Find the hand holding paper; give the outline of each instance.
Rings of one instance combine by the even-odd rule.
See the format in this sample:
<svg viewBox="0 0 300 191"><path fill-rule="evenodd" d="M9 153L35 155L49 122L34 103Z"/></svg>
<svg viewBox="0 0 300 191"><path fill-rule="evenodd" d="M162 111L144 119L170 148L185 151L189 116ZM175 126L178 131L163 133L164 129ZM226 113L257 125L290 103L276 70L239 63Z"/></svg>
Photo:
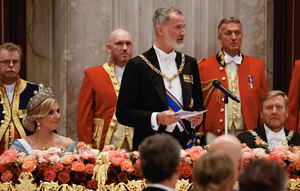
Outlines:
<svg viewBox="0 0 300 191"><path fill-rule="evenodd" d="M200 125L203 120L203 113L207 112L205 111L207 110L201 111L192 111L194 112L187 111L183 111L181 110L177 112L176 111L175 116L181 119L185 119L190 122L195 126L196 126Z"/></svg>

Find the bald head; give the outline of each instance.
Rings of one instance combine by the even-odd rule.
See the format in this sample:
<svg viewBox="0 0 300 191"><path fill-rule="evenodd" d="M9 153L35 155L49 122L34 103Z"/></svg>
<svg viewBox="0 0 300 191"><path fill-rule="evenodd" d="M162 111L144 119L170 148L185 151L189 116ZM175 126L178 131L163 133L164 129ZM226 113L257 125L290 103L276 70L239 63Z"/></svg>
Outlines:
<svg viewBox="0 0 300 191"><path fill-rule="evenodd" d="M223 135L218 137L210 144L209 149L210 150L221 150L228 154L232 160L235 166L236 171L237 169L236 178L240 169L242 152L242 148L241 143L235 136L229 135Z"/></svg>
<svg viewBox="0 0 300 191"><path fill-rule="evenodd" d="M126 30L122 29L117 29L113 31L112 31L109 38L109 41L106 46L107 50L111 55L111 59L113 60L115 64L122 67L126 65L129 59L131 58L132 54L133 45L132 44L131 36Z"/></svg>

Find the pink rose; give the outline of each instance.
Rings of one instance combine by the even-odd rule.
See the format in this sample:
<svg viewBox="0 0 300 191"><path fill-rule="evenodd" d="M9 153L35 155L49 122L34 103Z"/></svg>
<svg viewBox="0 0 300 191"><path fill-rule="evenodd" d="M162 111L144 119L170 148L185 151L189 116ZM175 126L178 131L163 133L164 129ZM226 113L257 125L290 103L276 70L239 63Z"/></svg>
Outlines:
<svg viewBox="0 0 300 191"><path fill-rule="evenodd" d="M67 155L63 155L60 160L61 160L62 164L67 165L72 164L72 163L74 160L74 156L70 154L65 154Z"/></svg>
<svg viewBox="0 0 300 191"><path fill-rule="evenodd" d="M126 171L130 173L134 171L134 169L132 163L129 159L126 159L122 161L120 167L121 165L121 170L124 171Z"/></svg>
<svg viewBox="0 0 300 191"><path fill-rule="evenodd" d="M72 170L77 172L81 172L85 171L85 164L81 161L76 161L72 163L72 167L71 168Z"/></svg>
<svg viewBox="0 0 300 191"><path fill-rule="evenodd" d="M124 157L124 153L122 151L118 150L114 151L109 152L109 159L112 164L116 166L120 166L121 162L125 159Z"/></svg>
<svg viewBox="0 0 300 191"><path fill-rule="evenodd" d="M53 155L49 157L49 161L53 164L54 163L58 163L60 161L60 157L59 156L55 154L56 155Z"/></svg>
<svg viewBox="0 0 300 191"><path fill-rule="evenodd" d="M35 162L31 160L29 160L25 161L22 165L22 170L25 172L31 172L35 170L36 168L36 162Z"/></svg>
<svg viewBox="0 0 300 191"><path fill-rule="evenodd" d="M187 150L191 157L192 161L194 161L194 162L198 160L205 152L205 150L204 152L201 146L193 146L191 149Z"/></svg>
<svg viewBox="0 0 300 191"><path fill-rule="evenodd" d="M10 149L5 151L0 157L0 164L4 164L12 162L14 162L19 154L17 150L13 148Z"/></svg>
<svg viewBox="0 0 300 191"><path fill-rule="evenodd" d="M88 160L86 159L94 158L97 156L95 155L96 153L90 150L86 150L84 151L83 151L81 155L83 159Z"/></svg>

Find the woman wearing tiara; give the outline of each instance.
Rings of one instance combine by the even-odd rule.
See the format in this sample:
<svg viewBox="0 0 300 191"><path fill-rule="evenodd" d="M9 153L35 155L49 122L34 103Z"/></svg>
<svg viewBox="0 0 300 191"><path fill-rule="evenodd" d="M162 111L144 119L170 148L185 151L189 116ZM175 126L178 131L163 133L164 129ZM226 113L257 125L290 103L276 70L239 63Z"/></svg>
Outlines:
<svg viewBox="0 0 300 191"><path fill-rule="evenodd" d="M23 124L26 129L34 133L32 135L28 136L23 139L18 139L14 140L11 146L16 149L20 152L24 152L28 155L31 150L41 150L47 148L53 147L57 147L62 149L62 154L68 152L72 152L76 147L76 142L69 138L56 134L54 131L58 129L60 120L59 106L57 101L54 98L54 96L50 88L41 87L39 93L36 92L36 95L32 97L28 103L27 108L27 115L23 119Z"/></svg>

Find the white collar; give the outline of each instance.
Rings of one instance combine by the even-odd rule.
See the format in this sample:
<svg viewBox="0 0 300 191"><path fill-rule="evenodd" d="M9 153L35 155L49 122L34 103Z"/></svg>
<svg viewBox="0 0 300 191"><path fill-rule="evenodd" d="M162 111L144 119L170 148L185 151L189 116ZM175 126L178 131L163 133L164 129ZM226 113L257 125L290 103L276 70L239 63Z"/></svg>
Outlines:
<svg viewBox="0 0 300 191"><path fill-rule="evenodd" d="M152 183L148 184L147 183L147 187L159 188L164 190L167 191L174 191L174 189L171 189L171 188L161 184L155 183L152 184Z"/></svg>
<svg viewBox="0 0 300 191"><path fill-rule="evenodd" d="M157 55L159 60L162 61L166 60L167 59L171 60L175 60L176 56L176 52L174 50L168 54L163 51L154 45L153 46L155 51Z"/></svg>
<svg viewBox="0 0 300 191"><path fill-rule="evenodd" d="M233 63L237 64L241 64L242 58L242 57L237 54L236 56L232 57L227 53L224 51L224 59L226 64L230 64Z"/></svg>

